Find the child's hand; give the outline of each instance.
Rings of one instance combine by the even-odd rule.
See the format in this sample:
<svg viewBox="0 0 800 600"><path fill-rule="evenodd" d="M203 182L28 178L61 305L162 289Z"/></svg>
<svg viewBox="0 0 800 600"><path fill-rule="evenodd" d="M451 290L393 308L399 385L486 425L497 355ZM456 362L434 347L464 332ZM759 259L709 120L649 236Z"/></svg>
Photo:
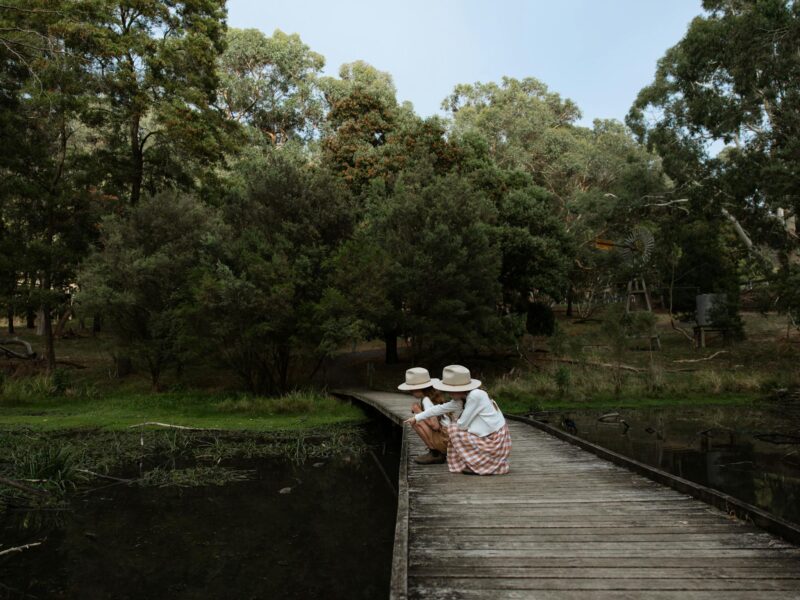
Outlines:
<svg viewBox="0 0 800 600"><path fill-rule="evenodd" d="M411 425L415 423L416 423L416 418L413 416L403 421L404 424Z"/></svg>

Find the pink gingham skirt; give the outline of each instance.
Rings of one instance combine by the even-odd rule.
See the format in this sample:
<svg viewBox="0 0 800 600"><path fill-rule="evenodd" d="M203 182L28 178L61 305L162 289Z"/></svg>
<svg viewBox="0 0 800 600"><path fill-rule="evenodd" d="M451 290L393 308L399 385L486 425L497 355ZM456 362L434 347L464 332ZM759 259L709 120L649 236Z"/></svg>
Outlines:
<svg viewBox="0 0 800 600"><path fill-rule="evenodd" d="M468 470L481 475L504 474L509 473L509 463L508 458L512 448L511 438L507 425L495 432L484 437L480 437L458 428L457 423L451 423L447 428L449 434L450 444L447 454L449 472L458 473Z"/></svg>

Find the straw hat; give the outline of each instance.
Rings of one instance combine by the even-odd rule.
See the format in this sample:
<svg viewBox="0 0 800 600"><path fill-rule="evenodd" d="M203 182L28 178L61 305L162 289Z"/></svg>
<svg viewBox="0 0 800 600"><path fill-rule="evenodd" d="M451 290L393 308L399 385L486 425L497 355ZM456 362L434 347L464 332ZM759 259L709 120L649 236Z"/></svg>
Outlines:
<svg viewBox="0 0 800 600"><path fill-rule="evenodd" d="M444 368L441 381L437 381L433 384L435 389L448 392L469 391L476 389L481 386L481 381L471 378L470 372L466 367L459 365L450 365Z"/></svg>
<svg viewBox="0 0 800 600"><path fill-rule="evenodd" d="M407 370L405 376L405 382L399 385L397 389L405 391L425 389L434 386L440 380L431 378L427 369L419 367L415 367Z"/></svg>

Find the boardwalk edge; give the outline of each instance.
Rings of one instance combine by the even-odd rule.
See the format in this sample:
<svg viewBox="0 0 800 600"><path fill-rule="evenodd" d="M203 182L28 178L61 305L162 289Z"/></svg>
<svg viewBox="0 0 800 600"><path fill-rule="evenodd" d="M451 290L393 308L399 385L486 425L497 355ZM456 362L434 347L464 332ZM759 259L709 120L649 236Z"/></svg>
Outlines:
<svg viewBox="0 0 800 600"><path fill-rule="evenodd" d="M390 593L390 600L408 600L408 555L409 521L408 458L408 428L403 426L398 482L398 502L393 553Z"/></svg>
<svg viewBox="0 0 800 600"><path fill-rule="evenodd" d="M718 491L671 474L667 472L592 443L542 422L522 416L505 414L508 419L528 424L553 436L577 446L597 456L652 480L707 503L743 521L751 523L769 532L782 537L791 543L800 545L800 528L792 523L770 514L759 508Z"/></svg>

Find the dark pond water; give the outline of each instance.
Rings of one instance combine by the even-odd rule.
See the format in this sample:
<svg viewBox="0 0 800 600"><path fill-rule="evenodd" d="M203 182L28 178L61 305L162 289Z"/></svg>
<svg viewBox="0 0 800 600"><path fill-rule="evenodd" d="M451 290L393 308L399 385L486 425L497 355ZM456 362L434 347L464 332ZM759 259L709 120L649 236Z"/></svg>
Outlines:
<svg viewBox="0 0 800 600"><path fill-rule="evenodd" d="M47 513L12 513L0 518L0 544L4 547L45 539L42 546L0 559L0 598L138 599L143 598L196 599L230 598L241 599L323 598L376 599L388 597L397 498L389 483L396 484L400 438L378 422L363 431L372 452L299 464L277 459L238 460L227 463L234 468L254 470L250 481L195 488L143 488L118 484L73 498L70 511Z"/></svg>
<svg viewBox="0 0 800 600"><path fill-rule="evenodd" d="M619 410L617 416L610 415L599 421L605 413L591 411L564 413L536 414L536 418L544 419L568 431L564 417L573 421L577 429L576 435L622 454L685 478L729 494L739 499L764 509L781 518L800 524L800 404L782 404L765 402L752 407L723 406L698 408Z"/></svg>

